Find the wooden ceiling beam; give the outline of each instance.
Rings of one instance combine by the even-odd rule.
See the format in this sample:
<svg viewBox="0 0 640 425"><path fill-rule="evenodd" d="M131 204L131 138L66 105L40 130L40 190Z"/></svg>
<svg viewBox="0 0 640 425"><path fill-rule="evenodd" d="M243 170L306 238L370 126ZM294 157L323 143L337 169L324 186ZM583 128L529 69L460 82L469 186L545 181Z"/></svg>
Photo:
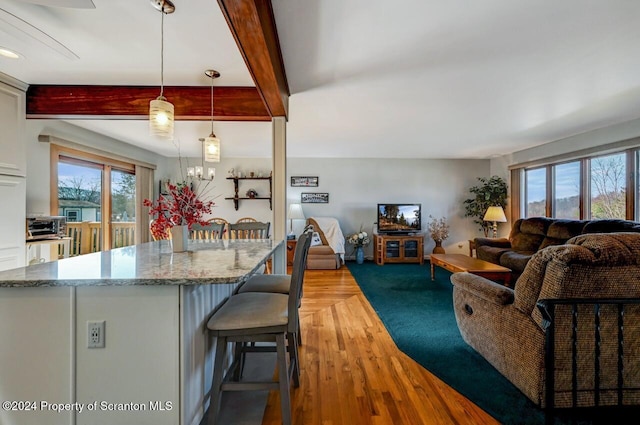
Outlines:
<svg viewBox="0 0 640 425"><path fill-rule="evenodd" d="M271 116L288 117L288 101L290 93L286 76L272 8L270 0L218 0L219 5L239 48L256 86Z"/></svg>
<svg viewBox="0 0 640 425"><path fill-rule="evenodd" d="M27 91L26 108L27 118L64 119L148 119L149 102L159 96L159 86L108 86L86 85L30 85ZM214 87L214 121L270 121L271 117L257 89L253 87ZM164 86L164 96L175 106L175 120L211 120L211 86L198 87Z"/></svg>

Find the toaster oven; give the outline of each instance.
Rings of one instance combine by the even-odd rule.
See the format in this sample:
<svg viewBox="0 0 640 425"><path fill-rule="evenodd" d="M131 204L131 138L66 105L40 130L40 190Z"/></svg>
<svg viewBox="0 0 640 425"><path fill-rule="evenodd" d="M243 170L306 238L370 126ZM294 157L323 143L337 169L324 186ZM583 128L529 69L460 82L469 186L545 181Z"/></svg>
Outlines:
<svg viewBox="0 0 640 425"><path fill-rule="evenodd" d="M28 241L48 239L57 239L66 236L66 217L62 216L29 216L26 220L26 240Z"/></svg>

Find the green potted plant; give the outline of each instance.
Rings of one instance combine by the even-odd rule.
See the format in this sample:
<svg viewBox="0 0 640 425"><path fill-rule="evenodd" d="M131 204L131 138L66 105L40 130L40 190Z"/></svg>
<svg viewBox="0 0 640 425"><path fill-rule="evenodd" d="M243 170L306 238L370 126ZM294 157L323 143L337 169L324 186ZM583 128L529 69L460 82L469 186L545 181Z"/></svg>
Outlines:
<svg viewBox="0 0 640 425"><path fill-rule="evenodd" d="M479 224L479 230L482 230L486 238L488 236L491 223L483 221L484 214L490 206L500 206L504 209L506 207L507 193L507 184L505 179L495 175L489 178L479 177L478 179L481 184L472 187L468 190L474 197L464 200L465 213L465 217L474 217L474 223Z"/></svg>

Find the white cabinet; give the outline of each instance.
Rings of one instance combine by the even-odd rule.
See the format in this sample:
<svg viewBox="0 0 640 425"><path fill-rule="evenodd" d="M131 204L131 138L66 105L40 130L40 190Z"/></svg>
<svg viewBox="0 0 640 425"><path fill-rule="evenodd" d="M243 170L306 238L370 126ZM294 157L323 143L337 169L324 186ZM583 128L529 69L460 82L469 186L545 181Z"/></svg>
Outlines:
<svg viewBox="0 0 640 425"><path fill-rule="evenodd" d="M24 91L0 82L0 175L26 176L26 171L25 108L25 103L26 95Z"/></svg>
<svg viewBox="0 0 640 425"><path fill-rule="evenodd" d="M25 102L26 96L25 91L15 87L17 81L12 85L0 81L0 270L4 270L23 266L25 261L25 231L26 209L26 184L25 180L26 170Z"/></svg>
<svg viewBox="0 0 640 425"><path fill-rule="evenodd" d="M0 270L4 270L24 266L25 260L26 186L25 178L5 175L0 175Z"/></svg>

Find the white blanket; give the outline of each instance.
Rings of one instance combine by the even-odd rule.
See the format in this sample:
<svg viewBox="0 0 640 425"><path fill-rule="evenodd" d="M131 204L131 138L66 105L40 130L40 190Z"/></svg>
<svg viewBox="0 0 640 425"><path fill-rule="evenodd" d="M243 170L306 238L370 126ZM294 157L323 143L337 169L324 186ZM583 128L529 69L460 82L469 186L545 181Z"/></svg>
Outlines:
<svg viewBox="0 0 640 425"><path fill-rule="evenodd" d="M337 219L330 217L311 217L318 225L322 231L329 245L335 253L340 255L342 262L344 262L345 246L345 239L339 225Z"/></svg>

